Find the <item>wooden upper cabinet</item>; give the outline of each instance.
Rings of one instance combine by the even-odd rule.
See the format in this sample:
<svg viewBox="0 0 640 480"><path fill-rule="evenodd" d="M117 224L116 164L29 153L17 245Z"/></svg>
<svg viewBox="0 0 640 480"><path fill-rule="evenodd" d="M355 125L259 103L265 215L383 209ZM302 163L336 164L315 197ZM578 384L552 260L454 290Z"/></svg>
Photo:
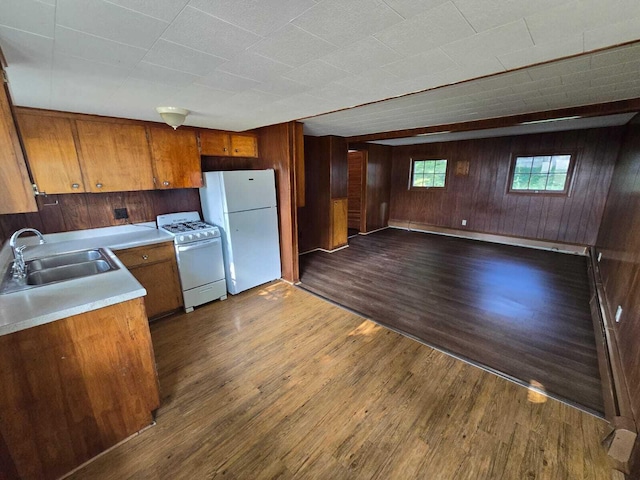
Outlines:
<svg viewBox="0 0 640 480"><path fill-rule="evenodd" d="M0 214L33 212L38 211L24 157L19 141L11 110L10 98L3 83L0 87Z"/></svg>
<svg viewBox="0 0 640 480"><path fill-rule="evenodd" d="M83 180L72 129L72 121L67 118L18 113L17 118L19 127L34 180L40 192L50 194L56 194L86 192Z"/></svg>
<svg viewBox="0 0 640 480"><path fill-rule="evenodd" d="M145 127L141 125L110 123L104 122L77 120L76 123L86 190L94 193L105 192L144 190L154 189L153 172L149 147Z"/></svg>
<svg viewBox="0 0 640 480"><path fill-rule="evenodd" d="M248 134L230 134L226 132L213 131L209 130L200 130L201 155L218 156L258 157L257 136Z"/></svg>
<svg viewBox="0 0 640 480"><path fill-rule="evenodd" d="M190 129L182 129L174 130L169 127L149 127L153 162L156 180L156 187L161 189L180 188L196 188L202 186L201 160L195 131Z"/></svg>

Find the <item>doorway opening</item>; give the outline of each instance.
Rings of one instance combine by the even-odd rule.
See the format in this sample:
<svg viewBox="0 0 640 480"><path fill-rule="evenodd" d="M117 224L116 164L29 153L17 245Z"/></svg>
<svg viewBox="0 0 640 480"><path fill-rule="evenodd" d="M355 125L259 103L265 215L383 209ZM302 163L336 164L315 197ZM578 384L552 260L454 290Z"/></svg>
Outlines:
<svg viewBox="0 0 640 480"><path fill-rule="evenodd" d="M366 171L367 151L354 151L352 150L348 152L348 237L352 237L361 232L366 232Z"/></svg>

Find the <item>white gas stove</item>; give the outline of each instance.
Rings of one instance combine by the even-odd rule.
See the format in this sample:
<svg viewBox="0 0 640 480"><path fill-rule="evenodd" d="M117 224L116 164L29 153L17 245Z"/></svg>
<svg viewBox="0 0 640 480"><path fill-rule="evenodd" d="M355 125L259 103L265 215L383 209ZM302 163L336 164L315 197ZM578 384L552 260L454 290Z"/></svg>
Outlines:
<svg viewBox="0 0 640 480"><path fill-rule="evenodd" d="M220 233L218 228L200 220L199 212L185 212L157 216L157 222L158 228L172 235L174 240L179 273L183 293L185 312L192 312L194 307L217 299L223 300L227 298L225 275Z"/></svg>

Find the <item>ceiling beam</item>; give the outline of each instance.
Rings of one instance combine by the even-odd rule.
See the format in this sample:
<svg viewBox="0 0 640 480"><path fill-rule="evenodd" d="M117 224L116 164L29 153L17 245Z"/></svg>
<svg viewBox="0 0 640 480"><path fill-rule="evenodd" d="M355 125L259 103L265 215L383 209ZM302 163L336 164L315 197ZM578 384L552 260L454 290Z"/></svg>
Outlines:
<svg viewBox="0 0 640 480"><path fill-rule="evenodd" d="M529 122L578 116L583 118L625 113L640 111L640 98L631 99L605 103L574 107L508 116L504 117L423 127L347 137L347 142L362 142L400 138L443 132L457 132L490 129L514 126Z"/></svg>

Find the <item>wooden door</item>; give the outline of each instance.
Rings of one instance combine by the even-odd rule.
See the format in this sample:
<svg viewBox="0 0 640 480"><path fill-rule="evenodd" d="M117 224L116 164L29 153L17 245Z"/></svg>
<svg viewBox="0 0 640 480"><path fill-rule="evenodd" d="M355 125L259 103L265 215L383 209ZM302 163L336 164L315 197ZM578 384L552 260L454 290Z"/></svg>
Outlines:
<svg viewBox="0 0 640 480"><path fill-rule="evenodd" d="M17 115L18 123L29 163L36 185L41 193L56 194L85 192L85 188L72 129L72 121L66 118L22 113Z"/></svg>
<svg viewBox="0 0 640 480"><path fill-rule="evenodd" d="M230 156L231 145L230 142L230 137L228 133L220 132L216 131L200 130L199 134L200 136L200 154L210 156Z"/></svg>
<svg viewBox="0 0 640 480"><path fill-rule="evenodd" d="M10 98L5 84L0 87L0 214L33 212L38 211L23 153L19 141L11 110Z"/></svg>
<svg viewBox="0 0 640 480"><path fill-rule="evenodd" d="M152 153L157 188L165 189L178 188L196 188L202 186L202 177L200 153L198 148L196 132L190 129L182 129L174 130L168 127L150 127L150 134Z"/></svg>
<svg viewBox="0 0 640 480"><path fill-rule="evenodd" d="M252 135L240 135L233 134L231 137L231 156L248 157L258 157L257 144L257 138Z"/></svg>
<svg viewBox="0 0 640 480"><path fill-rule="evenodd" d="M154 189L152 164L145 127L141 125L76 120L76 123L81 154L81 164L84 175L86 190L94 193L105 192L147 190Z"/></svg>
<svg viewBox="0 0 640 480"><path fill-rule="evenodd" d="M363 223L364 217L363 212L365 212L364 202L366 187L366 178L364 170L365 164L365 152L360 151L356 152L349 152L348 157L348 228L363 231L365 230Z"/></svg>

